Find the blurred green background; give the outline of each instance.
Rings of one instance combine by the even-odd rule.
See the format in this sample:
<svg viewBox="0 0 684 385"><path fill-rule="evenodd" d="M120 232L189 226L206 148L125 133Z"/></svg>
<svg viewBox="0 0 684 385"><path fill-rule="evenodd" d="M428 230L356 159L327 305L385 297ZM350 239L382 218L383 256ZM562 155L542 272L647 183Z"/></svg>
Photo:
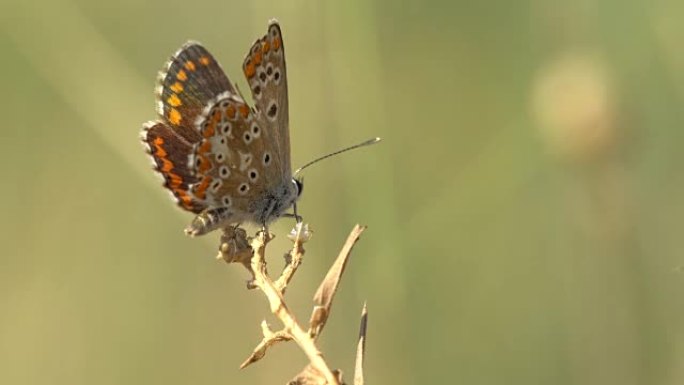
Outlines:
<svg viewBox="0 0 684 385"><path fill-rule="evenodd" d="M237 367L260 339L259 323L268 312L261 294L245 290L246 271L214 260L219 235L190 239L181 232L192 217L175 208L151 170L138 138L142 122L156 118L153 89L157 72L176 49L189 38L204 42L244 91L247 87L239 69L245 52L273 17L280 19L287 49L293 167L314 157L373 136L383 136L384 142L309 168L300 209L316 233L287 297L300 320L308 320L313 292L355 222L370 225L354 252L321 344L327 359L351 380L359 314L365 299L370 311L366 375L368 384L450 383L459 384L684 384L684 334L682 230L684 223L684 129L684 3L680 1L412 1L177 1L1 0L0 7L1 160L0 353L0 384L283 384L303 367L307 361L294 344L276 346L260 363L241 372ZM270 247L271 270L278 272L292 220L281 220L272 229L278 237Z"/></svg>

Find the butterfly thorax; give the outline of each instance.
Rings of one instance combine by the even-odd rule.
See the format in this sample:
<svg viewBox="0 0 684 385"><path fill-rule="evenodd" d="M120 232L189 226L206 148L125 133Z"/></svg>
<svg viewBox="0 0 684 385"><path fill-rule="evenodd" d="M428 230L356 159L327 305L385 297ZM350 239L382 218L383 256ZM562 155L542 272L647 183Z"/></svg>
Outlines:
<svg viewBox="0 0 684 385"><path fill-rule="evenodd" d="M197 215L190 225L186 229L186 233L193 236L202 235L219 228L224 228L244 222L250 222L260 226L265 227L270 223L285 214L289 208L293 206L301 193L302 182L292 179L291 182L285 183L275 186L261 194L250 203L249 210L242 212L236 212L230 207L217 207L206 210Z"/></svg>
<svg viewBox="0 0 684 385"><path fill-rule="evenodd" d="M282 216L288 210L294 205L299 195L297 184L293 181L276 186L265 193L261 199L254 200L251 204L250 211L253 215L252 222L261 225L267 224Z"/></svg>

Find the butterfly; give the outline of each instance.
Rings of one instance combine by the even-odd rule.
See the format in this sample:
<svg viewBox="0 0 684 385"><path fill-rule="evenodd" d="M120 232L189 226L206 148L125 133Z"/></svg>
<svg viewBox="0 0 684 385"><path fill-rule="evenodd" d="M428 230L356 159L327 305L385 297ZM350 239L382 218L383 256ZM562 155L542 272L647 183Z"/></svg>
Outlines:
<svg viewBox="0 0 684 385"><path fill-rule="evenodd" d="M162 177L166 188L180 207L195 214L195 218L185 231L191 236L202 235L228 225L249 222L265 227L280 216L294 216L299 222L300 218L296 213L296 202L302 192L302 181L293 177L290 162L287 80L283 40L280 25L273 19L268 26L267 33L253 43L242 64L242 70L247 80L254 102L254 107L250 107L210 53L199 43L191 41L182 46L170 59L158 78L157 99L159 119L144 124L141 138L154 164L154 168ZM286 213L291 206L294 210L293 214Z"/></svg>

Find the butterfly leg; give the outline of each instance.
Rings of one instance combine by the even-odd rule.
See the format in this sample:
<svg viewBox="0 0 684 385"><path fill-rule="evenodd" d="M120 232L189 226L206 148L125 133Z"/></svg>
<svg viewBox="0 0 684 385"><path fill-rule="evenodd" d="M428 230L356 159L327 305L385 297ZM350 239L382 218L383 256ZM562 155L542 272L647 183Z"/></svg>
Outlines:
<svg viewBox="0 0 684 385"><path fill-rule="evenodd" d="M190 225L187 226L185 230L186 235L193 236L203 235L216 229L224 225L226 220L232 216L232 213L226 207L219 207L221 208L206 209L197 215L193 220Z"/></svg>
<svg viewBox="0 0 684 385"><path fill-rule="evenodd" d="M295 201L293 204L294 219L295 218L297 223L302 223L303 219L302 217L298 215L297 210L297 205Z"/></svg>
<svg viewBox="0 0 684 385"><path fill-rule="evenodd" d="M296 205L296 203L293 208L294 209L294 213L286 213L282 214L283 217L294 218L295 218L297 224L302 223L303 219L303 217L297 214Z"/></svg>

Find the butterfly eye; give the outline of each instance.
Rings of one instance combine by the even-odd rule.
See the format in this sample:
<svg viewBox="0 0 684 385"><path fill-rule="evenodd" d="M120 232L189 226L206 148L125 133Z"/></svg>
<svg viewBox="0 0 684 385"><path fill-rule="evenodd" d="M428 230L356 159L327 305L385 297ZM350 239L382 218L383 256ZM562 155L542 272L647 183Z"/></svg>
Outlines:
<svg viewBox="0 0 684 385"><path fill-rule="evenodd" d="M297 194L297 198L298 197L302 194L303 188L303 180L299 179L293 179L293 182L295 186Z"/></svg>

